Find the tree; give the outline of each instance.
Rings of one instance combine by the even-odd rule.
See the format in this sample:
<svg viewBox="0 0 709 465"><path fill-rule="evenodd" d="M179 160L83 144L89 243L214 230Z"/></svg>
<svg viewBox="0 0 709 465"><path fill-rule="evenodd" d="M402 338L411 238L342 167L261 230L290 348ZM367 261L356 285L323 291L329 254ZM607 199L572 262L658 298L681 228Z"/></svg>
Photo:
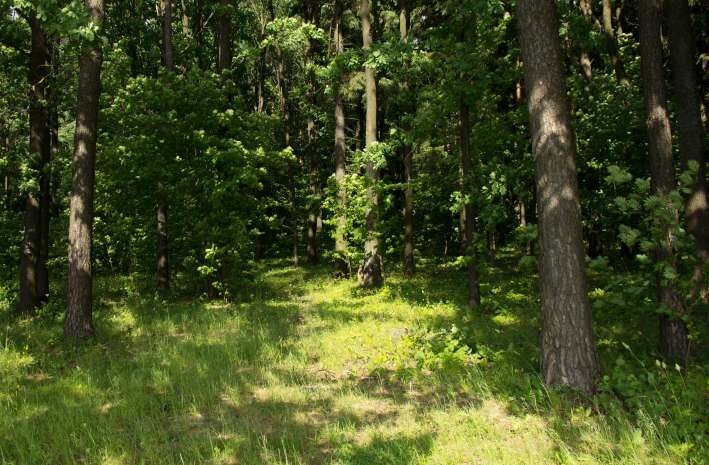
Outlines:
<svg viewBox="0 0 709 465"><path fill-rule="evenodd" d="M170 285L169 250L169 237L168 233L169 229L169 202L165 187L163 183L159 183L157 190L157 208L156 212L157 226L157 288L164 290L169 289ZM162 55L162 61L166 71L170 73L174 71L174 55L172 39L172 4L171 0L161 0Z"/></svg>
<svg viewBox="0 0 709 465"><path fill-rule="evenodd" d="M30 108L29 112L30 126L30 147L31 165L37 169L39 180L39 197L33 188L27 192L25 201L24 232L21 250L20 283L20 311L25 314L32 314L39 306L47 292L46 256L41 253L44 229L42 223L48 213L48 164L50 156L50 139L47 102L47 86L49 74L51 68L47 36L40 20L34 11L29 13L28 20L31 32L30 67L29 71L30 87Z"/></svg>
<svg viewBox="0 0 709 465"><path fill-rule="evenodd" d="M368 210L366 214L366 228L367 238L365 242L365 255L363 261L358 270L358 282L361 287L380 287L383 283L383 264L379 249L380 243L377 231L379 199L376 186L379 174L370 154L367 158L366 167ZM365 120L365 152L372 150L377 143L377 87L375 69L369 64L365 64L364 72L365 78L366 113ZM370 51L373 43L372 20L372 12L370 0L361 0L360 9L360 16L362 27L363 49L366 53Z"/></svg>
<svg viewBox="0 0 709 465"><path fill-rule="evenodd" d="M413 276L415 269L414 246L413 207L413 189L412 185L413 169L413 149L410 143L406 142L401 148L404 171L404 180L405 184L404 191L404 272L406 276ZM406 45L409 41L410 25L410 17L411 13L407 0L399 0L399 18L400 38L402 43ZM404 80L402 84L402 89L405 94L409 91L408 81ZM404 129L410 130L410 125L405 122Z"/></svg>
<svg viewBox="0 0 709 465"><path fill-rule="evenodd" d="M92 238L94 214L94 196L97 125L99 109L100 79L102 61L101 50L96 39L90 44L86 45L79 58L79 79L73 161L72 192L70 203L68 240L69 239L67 299L67 307L64 325L64 335L71 337L87 337L92 335L94 331L92 320L92 287L93 283L92 264ZM85 0L84 4L93 23L99 27L103 19L104 0Z"/></svg>
<svg viewBox="0 0 709 465"><path fill-rule="evenodd" d="M336 276L348 277L350 273L350 267L347 252L348 245L346 235L347 219L345 215L346 201L346 194L344 186L346 171L346 147L345 130L346 130L344 101L341 88L344 80L342 76L338 76L338 81L335 86L334 105L335 103L334 116L335 127L334 136L334 156L337 205L337 212L335 236L334 271ZM335 0L333 23L333 36L335 60L344 52L344 36L342 18L344 6L342 0Z"/></svg>
<svg viewBox="0 0 709 465"><path fill-rule="evenodd" d="M592 327L584 265L585 258L581 234L580 207L576 173L574 137L571 128L570 113L562 67L562 61L554 2L550 0L519 0L517 6L533 154L535 158L535 169L539 222L540 260L539 267L542 321L541 368L546 385L566 385L589 393L595 390L600 370Z"/></svg>
<svg viewBox="0 0 709 465"><path fill-rule="evenodd" d="M688 170L690 163L696 163L696 171L691 192L685 204L688 231L696 238L698 253L702 262L709 262L709 202L707 198L706 167L704 148L704 134L700 112L700 105L695 66L695 57L689 9L687 0L667 0L667 10L674 91L677 108L677 119L679 131L679 149L682 171Z"/></svg>
<svg viewBox="0 0 709 465"><path fill-rule="evenodd" d="M228 0L219 0L216 10L216 39L217 61L217 70L219 73L230 68L232 63L232 36L231 13L231 7Z"/></svg>
<svg viewBox="0 0 709 465"><path fill-rule="evenodd" d="M459 113L460 149L461 180L464 202L461 218L462 222L462 240L461 249L466 262L468 295L468 307L475 310L480 304L480 289L477 268L475 261L474 232L474 224L475 218L473 206L470 197L470 180L472 168L472 161L470 147L470 111L468 105L461 101Z"/></svg>
<svg viewBox="0 0 709 465"><path fill-rule="evenodd" d="M646 119L652 192L663 201L666 215L670 220L658 219L659 226L662 230L660 241L655 250L656 259L660 265L658 272L659 303L667 310L660 317L661 348L664 355L673 360L686 360L689 348L686 324L681 318L686 312L683 300L677 290L673 279L665 277L669 274L675 274L676 264L672 225L677 219L677 212L670 198L671 192L676 188L674 170L671 129L665 94L662 63L661 32L661 0L642 0L639 4L639 14L641 73Z"/></svg>

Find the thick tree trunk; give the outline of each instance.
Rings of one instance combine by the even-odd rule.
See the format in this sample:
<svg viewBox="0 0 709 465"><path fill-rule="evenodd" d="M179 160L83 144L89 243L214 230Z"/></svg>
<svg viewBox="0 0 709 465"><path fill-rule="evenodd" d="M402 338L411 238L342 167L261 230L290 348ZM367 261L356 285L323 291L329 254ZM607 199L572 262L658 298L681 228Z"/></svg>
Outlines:
<svg viewBox="0 0 709 465"><path fill-rule="evenodd" d="M358 283L361 288L380 287L384 282L382 258L380 254L380 243L378 235L378 195L376 188L379 174L371 160L366 166L368 209L366 216L366 225L367 237L365 241L365 257L358 270ZM375 71L372 67L365 67L365 84L366 106L365 129L365 149L377 142L377 87ZM360 15L362 27L363 45L365 53L370 50L373 42L372 25L372 13L370 0L361 0L360 9Z"/></svg>
<svg viewBox="0 0 709 465"><path fill-rule="evenodd" d="M319 101L318 97L317 78L312 67L308 66L311 70L308 74L309 87L308 92L308 99L312 109L309 113L307 119L308 161L310 197L308 204L308 237L307 250L308 264L313 265L319 263L318 237L321 218L321 209L322 187L320 183L320 154L318 150L316 121L313 112L318 106ZM309 0L306 4L305 18L314 26L319 27L320 17L319 11L320 1ZM312 62L312 58L318 51L317 41L311 39L307 50L306 59L308 63Z"/></svg>
<svg viewBox="0 0 709 465"><path fill-rule="evenodd" d="M346 143L344 102L339 85L335 92L335 109L334 114L335 120L334 149L335 177L337 185L337 206L338 210L336 220L334 270L335 275L339 277L348 277L350 273L350 265L347 252L348 246L346 235L347 219L345 215L346 203L346 192L344 186L346 171ZM333 28L334 43L335 53L339 55L344 51L344 35L342 29L342 23L343 5L341 0L337 0L335 4L335 14ZM345 80L341 78L340 83Z"/></svg>
<svg viewBox="0 0 709 465"><path fill-rule="evenodd" d="M412 183L413 173L413 150L410 144L405 144L401 150L403 161L405 189L404 193L404 274L408 277L414 276L415 271L414 242L413 211L414 204ZM399 0L399 7L400 12L399 16L400 38L405 45L409 39L409 34L410 12L407 0ZM402 84L402 91L407 94L409 90L408 81L404 80ZM408 132L411 129L409 124L405 123L403 129ZM409 95L405 95L406 101Z"/></svg>
<svg viewBox="0 0 709 465"><path fill-rule="evenodd" d="M92 312L92 236L94 208L95 161L96 157L97 123L99 107L100 77L102 59L99 45L94 42L81 53L79 61L79 81L73 165L72 194L70 202L69 227L69 239L67 301L67 309L64 326L65 335L71 337L85 337L93 335ZM103 0L85 0L85 5L94 23L100 24L103 18Z"/></svg>
<svg viewBox="0 0 709 465"><path fill-rule="evenodd" d="M595 391L600 369L592 326L585 272L585 261L581 231L581 220L575 158L575 145L565 84L554 1L550 0L519 0L517 5L532 141L532 148L535 159L540 241L540 285L542 320L541 368L545 383L550 386L567 385L588 393Z"/></svg>
<svg viewBox="0 0 709 465"><path fill-rule="evenodd" d="M662 61L661 34L661 0L640 0L639 7L641 74L645 106L652 189L655 194L666 200L668 210L675 219L678 215L667 196L676 187L675 183L670 122L666 102ZM681 316L687 312L673 282L658 275L659 302L673 314L660 318L660 330L662 339L661 346L664 355L673 360L686 360L689 348L686 328ZM660 224L663 229L663 238L656 251L656 258L670 269L675 269L675 257L671 224Z"/></svg>
<svg viewBox="0 0 709 465"><path fill-rule="evenodd" d="M473 206L470 202L465 202L462 212L462 234L461 252L466 261L468 296L467 302L470 309L476 309L480 304L480 288L476 260L474 242L474 224L475 218ZM461 102L459 111L460 151L461 181L461 192L464 198L471 194L472 187L470 181L472 173L472 162L469 139L470 131L470 110L466 103Z"/></svg>
<svg viewBox="0 0 709 465"><path fill-rule="evenodd" d="M229 0L219 0L217 19L216 43L217 47L217 70L219 73L230 68L232 63L232 30L230 10L230 4Z"/></svg>
<svg viewBox="0 0 709 465"><path fill-rule="evenodd" d="M48 232L48 208L49 182L48 178L49 160L51 155L49 117L47 102L48 94L47 90L51 67L48 38L39 19L33 13L29 18L31 38L30 67L29 71L30 91L29 97L30 103L30 154L32 158L32 165L38 170L40 191L38 196L35 192L27 192L25 204L24 231L20 271L20 312L30 315L38 308L48 292L46 257L45 251L48 238L42 234Z"/></svg>
<svg viewBox="0 0 709 465"><path fill-rule="evenodd" d="M704 149L704 134L700 111L700 103L695 65L696 57L691 25L689 8L687 0L667 0L667 9L675 100L677 105L677 116L679 131L679 144L682 170L687 170L691 162L695 162L698 168L690 194L685 205L688 231L696 238L698 254L703 263L709 260L709 203L707 197L706 164Z"/></svg>

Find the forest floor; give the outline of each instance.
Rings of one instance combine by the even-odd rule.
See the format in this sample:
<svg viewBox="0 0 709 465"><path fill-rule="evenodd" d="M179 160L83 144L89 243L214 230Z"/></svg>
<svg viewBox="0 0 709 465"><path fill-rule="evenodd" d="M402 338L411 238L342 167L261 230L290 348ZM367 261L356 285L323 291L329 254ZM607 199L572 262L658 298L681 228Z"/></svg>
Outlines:
<svg viewBox="0 0 709 465"><path fill-rule="evenodd" d="M706 362L696 361L688 370L656 364L652 343L656 326L650 317L630 321L620 296L611 294L611 280L592 284L598 340L606 376L595 399L543 388L538 376L538 310L534 273L514 270L516 261L502 261L500 266L485 266L482 273L485 299L482 311L472 314L464 308L464 278L457 269L441 264L429 264L411 281L393 272L380 292L360 292L353 281L334 281L326 268L308 269L264 263L248 288L249 297L240 303L208 302L141 291L150 280L138 277L102 278L97 284L96 338L76 346L61 338L61 305L51 306L39 317L17 321L0 311L8 325L0 343L0 463L5 464L484 464L630 464L701 463L707 455Z"/></svg>

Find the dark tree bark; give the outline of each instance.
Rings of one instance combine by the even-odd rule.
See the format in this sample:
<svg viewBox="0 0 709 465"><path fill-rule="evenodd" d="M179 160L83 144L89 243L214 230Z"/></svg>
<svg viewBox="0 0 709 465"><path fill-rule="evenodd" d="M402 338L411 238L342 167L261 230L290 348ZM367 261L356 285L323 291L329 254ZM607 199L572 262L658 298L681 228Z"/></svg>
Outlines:
<svg viewBox="0 0 709 465"><path fill-rule="evenodd" d="M102 60L98 43L93 43L81 52L79 60L79 79L73 167L72 192L70 203L69 226L69 251L68 258L69 266L67 292L67 310L64 325L64 335L71 337L87 337L93 334L92 313L92 234L94 215L94 195L97 124L99 108L100 76ZM100 24L103 18L103 0L85 0L85 5L93 22Z"/></svg>
<svg viewBox="0 0 709 465"><path fill-rule="evenodd" d="M540 242L540 287L542 318L541 369L546 385L566 385L589 393L595 391L600 369L592 327L585 272L585 259L581 231L581 218L575 159L575 143L572 131L569 105L562 68L562 61L554 1L550 0L518 0L517 7L533 152L535 159Z"/></svg>
<svg viewBox="0 0 709 465"><path fill-rule="evenodd" d="M165 68L171 72L174 68L174 52L172 38L172 0L161 0L161 16L162 38L162 63Z"/></svg>
<svg viewBox="0 0 709 465"><path fill-rule="evenodd" d="M42 244L48 240L42 236L45 217L42 211L43 206L48 214L48 204L49 186L47 177L50 154L50 138L47 102L47 86L51 68L48 39L41 23L34 13L30 15L29 20L31 31L31 43L29 77L30 85L30 107L29 111L30 127L30 146L31 164L38 170L40 193L28 192L25 199L24 233L21 249L20 280L20 313L31 314L38 308L46 293L47 282L46 257L42 253Z"/></svg>
<svg viewBox="0 0 709 465"><path fill-rule="evenodd" d="M232 30L230 10L230 4L229 0L219 0L217 16L216 46L217 50L217 72L221 72L230 68L232 63Z"/></svg>
<svg viewBox="0 0 709 465"><path fill-rule="evenodd" d="M161 184L157 188L158 204L156 209L157 257L157 288L161 290L166 290L170 288L169 247L169 200L163 185ZM172 4L171 0L161 0L162 20L162 61L165 68L168 72L174 72L174 57L172 37Z"/></svg>
<svg viewBox="0 0 709 465"><path fill-rule="evenodd" d="M413 172L413 150L410 144L405 144L401 150L403 162L405 187L404 190L404 272L407 277L413 276L415 272L414 241L413 212L414 203L412 182ZM399 16L400 38L403 43L407 43L409 39L410 11L407 0L400 0L399 5L400 12ZM402 85L402 91L407 94L409 90L408 82L405 79ZM405 123L403 129L407 131L411 129L409 124Z"/></svg>
<svg viewBox="0 0 709 465"><path fill-rule="evenodd" d="M674 90L677 107L677 118L679 130L679 143L682 171L687 170L691 161L695 162L698 168L692 189L685 206L688 231L696 238L698 254L703 263L709 260L709 203L707 197L706 164L704 149L704 134L700 111L700 103L695 65L696 57L691 25L689 8L687 0L666 0Z"/></svg>
<svg viewBox="0 0 709 465"><path fill-rule="evenodd" d="M475 216L471 202L465 202L461 215L462 229L461 253L466 259L468 298L467 302L470 309L476 309L480 304L480 290L474 246L474 224ZM470 113L468 105L461 101L459 112L460 124L459 122L460 140L461 192L465 198L472 188L470 178L472 170L472 162L469 139L470 129Z"/></svg>
<svg viewBox="0 0 709 465"><path fill-rule="evenodd" d="M368 162L366 168L367 186L367 195L369 203L369 207L366 217L366 225L367 237L365 243L365 257L358 270L358 282L360 287L380 287L384 282L382 258L380 254L380 241L377 233L378 217L378 195L376 189L379 173L372 162ZM365 85L366 105L365 128L365 148L369 147L377 142L377 87L375 71L372 67L365 67ZM365 53L370 50L373 42L372 23L372 12L370 0L361 0L360 9L360 15L362 27L363 45Z"/></svg>
<svg viewBox="0 0 709 465"><path fill-rule="evenodd" d="M347 219L345 215L346 201L346 193L344 187L346 172L346 150L344 102L339 85L335 93L335 109L334 114L335 118L334 150L335 176L337 184L337 202L339 211L336 220L334 268L335 275L339 277L348 277L350 273L350 266L347 254L348 245L346 235ZM333 37L335 54L340 55L344 50L344 37L342 26L343 5L342 0L335 0L335 15L333 19Z"/></svg>
<svg viewBox="0 0 709 465"><path fill-rule="evenodd" d="M661 32L661 17L662 11L661 0L640 0L639 7L641 74L645 107L652 189L655 194L666 200L668 209L676 219L677 214L667 196L676 187L675 183L670 122L666 101L662 63ZM686 360L689 351L687 328L681 317L686 311L684 304L673 282L665 279L659 274L658 279L659 300L661 305L665 305L672 315L663 315L660 319L661 348L664 355L673 360ZM670 269L675 269L675 257L673 244L672 225L665 222L663 226L662 242L656 248L656 258Z"/></svg>

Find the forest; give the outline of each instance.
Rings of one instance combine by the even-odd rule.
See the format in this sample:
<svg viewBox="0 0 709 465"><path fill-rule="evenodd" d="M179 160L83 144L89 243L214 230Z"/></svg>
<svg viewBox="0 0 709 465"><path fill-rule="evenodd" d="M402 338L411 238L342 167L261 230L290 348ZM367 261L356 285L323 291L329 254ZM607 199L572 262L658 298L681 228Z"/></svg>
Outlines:
<svg viewBox="0 0 709 465"><path fill-rule="evenodd" d="M0 465L277 464L389 465L556 464L705 464L709 453L709 208L706 161L709 102L709 7L699 0L0 0Z"/></svg>

